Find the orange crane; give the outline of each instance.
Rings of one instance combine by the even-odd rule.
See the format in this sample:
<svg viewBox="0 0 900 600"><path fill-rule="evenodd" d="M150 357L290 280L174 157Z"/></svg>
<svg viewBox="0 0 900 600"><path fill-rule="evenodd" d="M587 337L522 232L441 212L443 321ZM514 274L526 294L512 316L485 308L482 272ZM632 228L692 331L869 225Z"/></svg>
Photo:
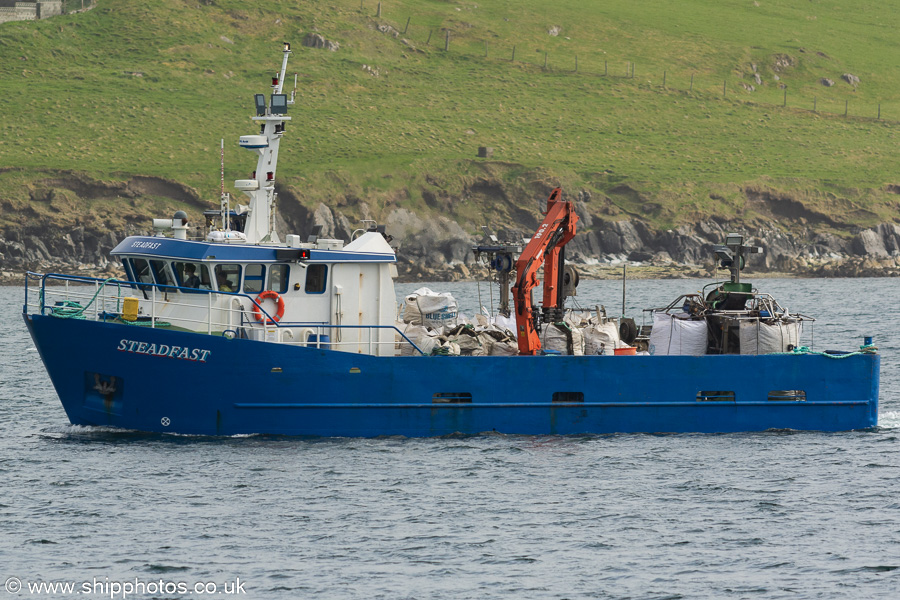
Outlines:
<svg viewBox="0 0 900 600"><path fill-rule="evenodd" d="M565 267L565 246L575 235L578 218L572 203L561 199L562 188L555 188L549 196L544 220L523 251L516 263L517 280L512 289L515 306L518 345L521 356L538 354L541 349L540 331L542 322L553 322L562 320L566 295L564 291L567 273ZM533 306L532 290L540 284L536 272L544 265L544 293L543 304L540 311Z"/></svg>

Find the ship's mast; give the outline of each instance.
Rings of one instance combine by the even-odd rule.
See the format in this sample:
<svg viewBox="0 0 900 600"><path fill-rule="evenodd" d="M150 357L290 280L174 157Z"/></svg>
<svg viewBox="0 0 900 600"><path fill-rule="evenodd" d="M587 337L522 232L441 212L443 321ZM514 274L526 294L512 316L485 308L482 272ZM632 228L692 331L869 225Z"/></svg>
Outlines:
<svg viewBox="0 0 900 600"><path fill-rule="evenodd" d="M225 191L224 156L224 139L220 139L220 175L221 181L220 202L221 228L223 231L230 232L230 225L231 221L230 214L230 194Z"/></svg>
<svg viewBox="0 0 900 600"><path fill-rule="evenodd" d="M235 185L249 196L250 200L249 212L244 231L247 243L279 243L278 236L274 230L275 184L279 145L285 129L286 122L292 119L287 114L287 106L294 104L296 86L289 99L282 91L288 59L291 53L290 44L284 43L283 60L280 71L272 79L272 93L268 99L262 94L255 94L256 114L252 119L260 124L259 134L240 137L239 146L255 151L259 156L256 169L251 180L238 180Z"/></svg>

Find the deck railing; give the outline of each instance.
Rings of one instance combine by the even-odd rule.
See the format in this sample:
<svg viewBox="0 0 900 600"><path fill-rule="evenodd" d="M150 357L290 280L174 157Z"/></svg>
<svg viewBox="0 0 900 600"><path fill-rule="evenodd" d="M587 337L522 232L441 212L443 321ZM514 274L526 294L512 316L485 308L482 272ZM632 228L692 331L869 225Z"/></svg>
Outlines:
<svg viewBox="0 0 900 600"><path fill-rule="evenodd" d="M374 354L377 347L385 345L395 346L398 340L384 341L377 339L377 331L388 329L398 335L400 344L408 344L418 355L424 352L394 325L337 325L325 322L276 321L251 295L238 292L230 292L82 276L27 272L23 312L60 317L119 323L155 328L172 327L195 333L247 338L273 343L337 350L366 347L366 354ZM136 321L125 320L122 313L125 298L137 298L141 312ZM330 334L335 331L356 330L360 333L355 341L332 340ZM294 333L298 329L307 334L306 339L294 339ZM260 322L248 317L254 310L259 310Z"/></svg>

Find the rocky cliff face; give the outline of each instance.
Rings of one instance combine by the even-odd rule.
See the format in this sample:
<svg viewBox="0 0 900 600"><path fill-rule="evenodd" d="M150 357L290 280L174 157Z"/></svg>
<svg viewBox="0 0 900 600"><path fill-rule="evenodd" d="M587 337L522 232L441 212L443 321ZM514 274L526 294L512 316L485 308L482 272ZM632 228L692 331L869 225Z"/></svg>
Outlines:
<svg viewBox="0 0 900 600"><path fill-rule="evenodd" d="M713 246L722 243L727 233L736 232L766 249L762 255L752 255L747 268L755 271L832 276L883 276L900 274L900 226L889 222L865 229L843 226L792 198L748 191L748 202L763 203L771 218L745 215L731 219L707 218L672 229L657 229L637 213L659 211L659 205L644 201L632 215L592 200L589 192L583 190L570 195L580 217L579 234L566 249L569 261L590 265L638 263L660 267L690 266L696 272L713 268ZM23 270L60 271L121 275L117 265L110 262L109 251L126 235L149 234L150 218L167 216L173 208L186 208L197 224L201 208L213 208L192 189L170 181L135 176L128 182L105 183L70 174L59 174L35 183L26 204L18 206L3 201L4 222L0 229L0 273L4 282L20 281ZM519 240L532 234L540 220L541 201L512 202L523 190L509 190L496 181L479 180L468 183L459 193L424 190L422 212L388 202L376 209L360 198L342 198L332 207L304 199L290 188L279 189L279 231L305 234L317 225L322 227L321 236L349 240L362 219L377 218L394 238L401 277L406 280L458 280L472 277L473 257L470 248L482 239L477 232L483 222L503 222L507 227L497 232L502 237ZM467 203L490 205L494 211L478 223L459 214L458 207ZM92 207L87 218L75 218L76 205L112 198L121 201L113 209ZM552 185L541 181L531 183L534 198L545 198Z"/></svg>
<svg viewBox="0 0 900 600"><path fill-rule="evenodd" d="M178 182L152 177L136 176L124 181L99 181L81 174L64 171L48 171L23 185L21 181L2 182L16 190L16 194L5 192L5 185L0 190L0 283L18 283L22 281L24 271L54 272L58 271L111 276L124 274L117 263L111 262L109 253L124 237L151 234L151 219L170 216L180 208L186 209L199 220L200 211L208 207L195 190ZM5 178L22 173L20 169L3 168L0 173Z"/></svg>
<svg viewBox="0 0 900 600"><path fill-rule="evenodd" d="M884 223L872 228L839 227L834 231L823 231L817 226L827 219L803 207L802 203L786 198L779 198L779 215L786 224L755 217L748 223L741 219L712 218L671 229L660 230L637 218L611 218L591 213L585 201L587 192L579 192L574 199L580 220L578 236L567 246L567 259L576 264L591 265L643 264L658 267L691 267L688 272L708 271L714 268L714 246L723 243L728 233L741 233L749 243L764 247L764 253L751 255L748 262L749 271L814 276L888 276L900 274L900 225ZM467 229L443 214L420 215L399 206L386 212L382 219L397 248L401 278L409 280L453 280L469 278L474 261L471 248L482 240L473 223ZM285 223L291 230L306 231L315 225L323 226L323 235L349 239L353 229L347 216L340 210L320 204L313 210L296 212ZM539 222L540 214L523 212L499 235L511 240L530 237Z"/></svg>

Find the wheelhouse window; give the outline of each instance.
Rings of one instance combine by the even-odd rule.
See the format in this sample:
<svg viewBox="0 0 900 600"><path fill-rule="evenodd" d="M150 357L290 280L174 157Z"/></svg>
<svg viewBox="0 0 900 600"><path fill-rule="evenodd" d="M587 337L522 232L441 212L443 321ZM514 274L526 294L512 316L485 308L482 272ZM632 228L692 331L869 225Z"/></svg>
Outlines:
<svg viewBox="0 0 900 600"><path fill-rule="evenodd" d="M243 291L246 293L258 293L263 291L263 284L265 276L265 265L259 264L248 264L245 269Z"/></svg>
<svg viewBox="0 0 900 600"><path fill-rule="evenodd" d="M289 266L286 264L274 264L269 267L269 274L266 289L275 291L282 294L287 292L288 288L289 270Z"/></svg>
<svg viewBox="0 0 900 600"><path fill-rule="evenodd" d="M233 292L240 289L241 273L241 265L237 264L220 264L215 267L216 282L218 290L224 292Z"/></svg>
<svg viewBox="0 0 900 600"><path fill-rule="evenodd" d="M126 280L132 282L137 280L133 270L131 260L126 258L122 258L121 261L126 276ZM136 286L132 286L133 288Z"/></svg>
<svg viewBox="0 0 900 600"><path fill-rule="evenodd" d="M166 261L156 260L151 260L150 262L152 270L157 282L158 283L163 286L173 286L177 285ZM164 287L162 291L167 291Z"/></svg>
<svg viewBox="0 0 900 600"><path fill-rule="evenodd" d="M185 288L204 289L208 290L211 289L211 282L208 269L206 265L201 263L181 262L176 262L172 264L179 287ZM181 290L187 293L192 293L188 290Z"/></svg>
<svg viewBox="0 0 900 600"><path fill-rule="evenodd" d="M312 264L307 267L306 273L305 292L309 294L319 294L324 293L326 287L327 273L327 265L321 264Z"/></svg>
<svg viewBox="0 0 900 600"><path fill-rule="evenodd" d="M133 275L136 281L141 283L150 284L154 283L154 281L149 262L146 259L136 258L132 259ZM149 289L149 286L139 286L141 290L145 290Z"/></svg>

